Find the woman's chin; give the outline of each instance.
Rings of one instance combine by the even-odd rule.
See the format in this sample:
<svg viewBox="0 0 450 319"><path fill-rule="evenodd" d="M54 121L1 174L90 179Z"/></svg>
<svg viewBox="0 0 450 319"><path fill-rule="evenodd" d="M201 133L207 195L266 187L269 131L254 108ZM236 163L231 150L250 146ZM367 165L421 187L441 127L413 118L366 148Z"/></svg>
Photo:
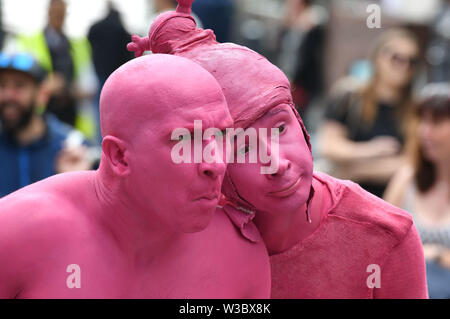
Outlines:
<svg viewBox="0 0 450 319"><path fill-rule="evenodd" d="M293 212L302 208L306 203L308 199L309 195L310 187L307 191L301 187L294 193L288 196L284 197L279 197L267 196L260 206L258 210L266 211L268 213L274 213Z"/></svg>

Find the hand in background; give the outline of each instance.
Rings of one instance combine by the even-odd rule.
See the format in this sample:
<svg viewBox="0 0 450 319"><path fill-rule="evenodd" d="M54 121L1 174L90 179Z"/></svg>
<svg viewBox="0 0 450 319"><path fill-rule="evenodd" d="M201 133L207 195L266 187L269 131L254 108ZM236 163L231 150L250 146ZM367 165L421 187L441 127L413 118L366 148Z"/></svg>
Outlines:
<svg viewBox="0 0 450 319"><path fill-rule="evenodd" d="M381 157L385 157L392 156L397 154L401 151L402 147L398 140L393 137L389 136L380 136L374 138L367 142L364 141L366 150L365 155L369 158Z"/></svg>
<svg viewBox="0 0 450 319"><path fill-rule="evenodd" d="M55 165L55 169L57 173L64 173L74 171L80 171L93 169L92 168L93 163L89 159L87 155L87 150L85 146L79 146L73 147L63 149L59 154L56 160Z"/></svg>
<svg viewBox="0 0 450 319"><path fill-rule="evenodd" d="M54 73L54 74L49 75L44 82L43 85L47 92L48 92L49 96L58 96L62 94L66 89L67 84L66 83L63 76L62 75L58 73Z"/></svg>
<svg viewBox="0 0 450 319"><path fill-rule="evenodd" d="M450 269L450 249L444 249L440 255L439 261L440 265L448 269Z"/></svg>

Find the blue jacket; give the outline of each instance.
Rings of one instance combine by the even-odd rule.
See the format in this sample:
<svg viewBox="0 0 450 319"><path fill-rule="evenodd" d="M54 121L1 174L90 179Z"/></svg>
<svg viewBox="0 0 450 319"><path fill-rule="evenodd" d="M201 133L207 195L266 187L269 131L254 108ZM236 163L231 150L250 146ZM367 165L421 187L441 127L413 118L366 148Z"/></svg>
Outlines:
<svg viewBox="0 0 450 319"><path fill-rule="evenodd" d="M0 198L9 194L23 187L51 176L55 174L55 161L58 154L64 146L64 142L73 129L69 126L59 121L52 115L47 115L44 117L47 127L45 135L31 144L26 146L21 146L11 137L0 131Z"/></svg>

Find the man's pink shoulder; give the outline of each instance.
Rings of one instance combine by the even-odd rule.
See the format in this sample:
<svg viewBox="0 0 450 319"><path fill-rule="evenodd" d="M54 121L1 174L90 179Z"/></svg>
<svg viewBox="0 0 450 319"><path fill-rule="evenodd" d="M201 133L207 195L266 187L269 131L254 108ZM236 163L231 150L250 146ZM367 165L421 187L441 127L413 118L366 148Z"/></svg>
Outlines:
<svg viewBox="0 0 450 319"><path fill-rule="evenodd" d="M75 221L81 219L74 212L74 203L67 199L67 196L61 195L67 191L59 185L59 181L60 177L53 177L46 180L28 186L0 199L0 233L4 234L0 237L5 239L5 236L11 239L30 238L41 239L46 241L58 238L63 238L75 227Z"/></svg>
<svg viewBox="0 0 450 319"><path fill-rule="evenodd" d="M368 225L384 232L398 241L402 240L411 228L413 221L411 215L405 211L388 203L363 189L357 184L348 180L341 180L319 172L315 172L314 177L327 187L331 195L331 205L329 209L329 214L338 217L357 223Z"/></svg>

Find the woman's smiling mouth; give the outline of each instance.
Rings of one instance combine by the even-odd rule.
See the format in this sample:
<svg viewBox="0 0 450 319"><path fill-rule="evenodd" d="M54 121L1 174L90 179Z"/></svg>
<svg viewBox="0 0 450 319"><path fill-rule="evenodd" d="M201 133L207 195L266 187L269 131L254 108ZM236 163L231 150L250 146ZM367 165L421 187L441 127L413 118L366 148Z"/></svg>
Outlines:
<svg viewBox="0 0 450 319"><path fill-rule="evenodd" d="M296 181L288 186L287 187L275 192L272 192L268 193L268 196L275 197L287 197L293 194L297 191L299 185L302 178L301 179L301 175Z"/></svg>

